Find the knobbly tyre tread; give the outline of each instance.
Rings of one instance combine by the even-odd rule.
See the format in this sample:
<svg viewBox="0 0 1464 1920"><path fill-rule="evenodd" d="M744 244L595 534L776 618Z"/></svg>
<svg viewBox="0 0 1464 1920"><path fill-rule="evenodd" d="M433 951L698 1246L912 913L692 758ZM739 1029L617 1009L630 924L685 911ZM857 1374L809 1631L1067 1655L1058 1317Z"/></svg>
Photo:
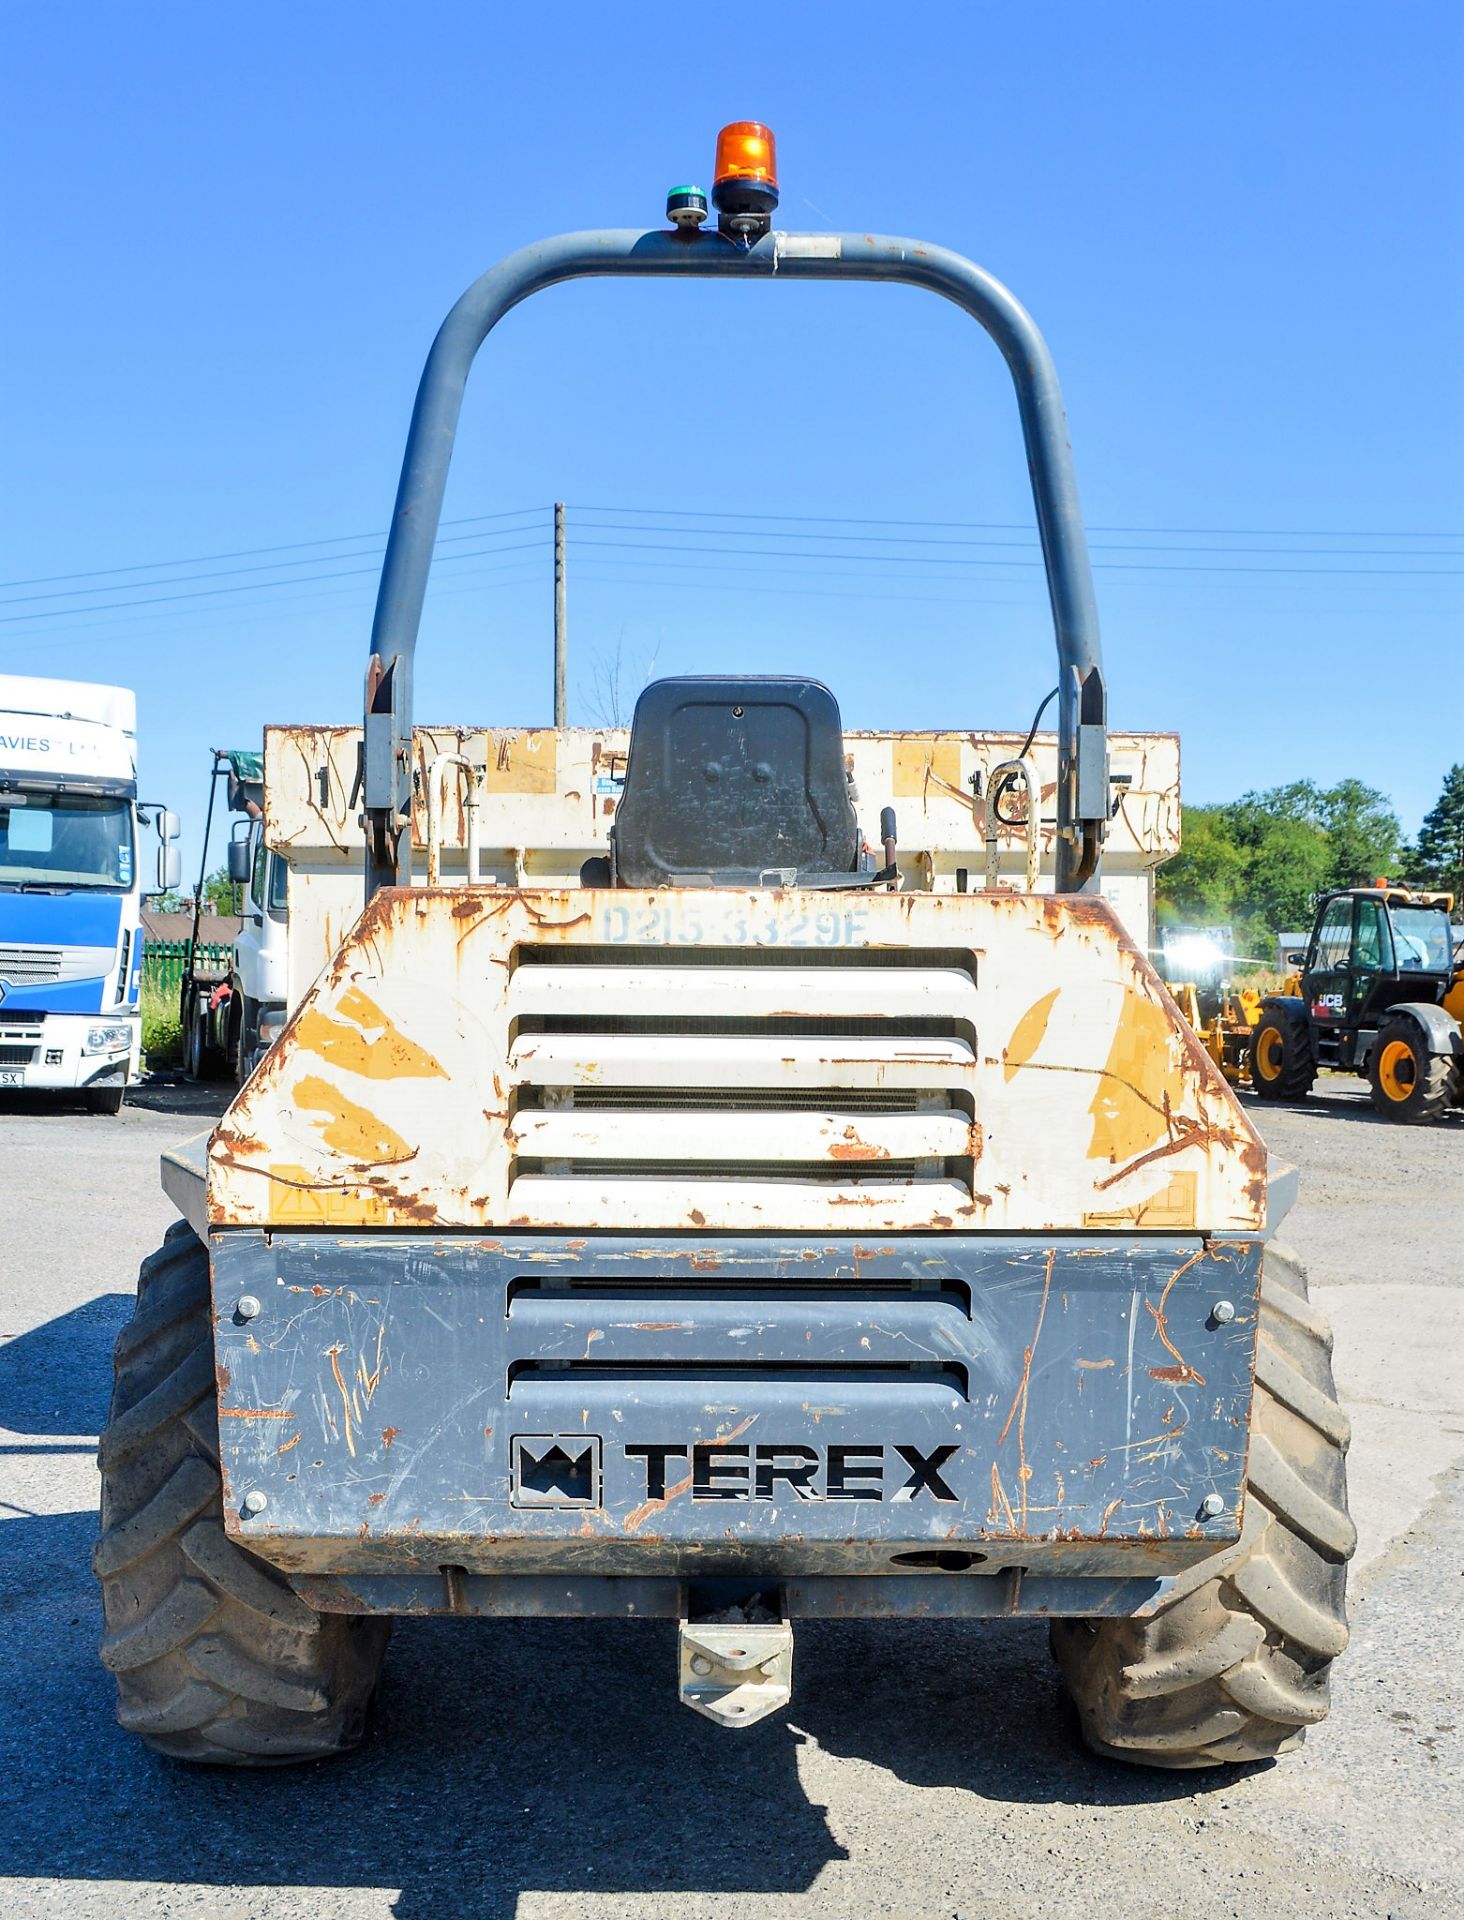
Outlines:
<svg viewBox="0 0 1464 1920"><path fill-rule="evenodd" d="M1373 1110L1399 1124L1429 1125L1439 1123L1464 1092L1455 1082L1460 1072L1453 1057L1437 1055L1420 1048L1421 1035L1413 1021L1404 1016L1381 1028L1366 1064ZM1413 1054L1417 1078L1409 1101L1401 1102L1389 1098L1381 1086L1378 1064L1385 1047L1393 1040L1405 1040Z"/></svg>
<svg viewBox="0 0 1464 1920"><path fill-rule="evenodd" d="M185 1222L178 1222L140 1270L136 1313L116 1342L111 1416L98 1448L102 1483L101 1527L92 1562L103 1591L104 1629L100 1656L117 1681L119 1722L160 1753L195 1762L235 1766L277 1764L321 1758L354 1747L363 1734L391 1622L315 1613L268 1564L234 1545L224 1532L207 1252Z"/></svg>
<svg viewBox="0 0 1464 1920"><path fill-rule="evenodd" d="M1294 1748L1328 1711L1330 1664L1346 1646L1345 1576L1357 1539L1346 1506L1345 1454L1351 1432L1332 1385L1330 1330L1306 1296L1305 1272L1295 1255L1275 1242L1266 1250L1243 1527L1240 1541L1180 1576L1158 1613L1145 1619L1061 1620L1050 1627L1051 1645L1088 1746L1108 1758L1161 1768L1189 1769L1266 1760Z"/></svg>
<svg viewBox="0 0 1464 1920"><path fill-rule="evenodd" d="M1249 1055L1250 1081L1252 1089L1260 1099L1298 1101L1308 1097L1317 1077L1317 1066L1311 1028L1304 1017L1294 1018L1271 1010L1264 1013L1252 1034ZM1273 1028L1280 1033L1282 1041L1282 1070L1275 1080L1269 1081L1256 1069L1256 1050L1262 1032Z"/></svg>

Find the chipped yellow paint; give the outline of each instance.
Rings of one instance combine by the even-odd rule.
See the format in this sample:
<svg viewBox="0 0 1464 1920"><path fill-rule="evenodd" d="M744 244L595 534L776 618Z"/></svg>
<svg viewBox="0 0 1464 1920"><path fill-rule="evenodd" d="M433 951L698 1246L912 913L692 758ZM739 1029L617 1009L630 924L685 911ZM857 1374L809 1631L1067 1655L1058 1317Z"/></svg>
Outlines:
<svg viewBox="0 0 1464 1920"><path fill-rule="evenodd" d="M1112 1211L1088 1211L1083 1214L1083 1227L1104 1228L1140 1227L1151 1230L1193 1230L1197 1225L1198 1178L1194 1172L1183 1171L1171 1175L1167 1186L1158 1193L1129 1207Z"/></svg>
<svg viewBox="0 0 1464 1920"><path fill-rule="evenodd" d="M1181 1040L1164 1007L1154 998L1127 986L1109 1054L1089 1109L1094 1124L1088 1157L1116 1165L1134 1158L1163 1139L1184 1100Z"/></svg>
<svg viewBox="0 0 1464 1920"><path fill-rule="evenodd" d="M212 1225L424 1226L440 1230L889 1231L1256 1231L1265 1211L1265 1149L1211 1060L1184 1040L1181 1017L1104 900L976 893L963 896L863 893L819 919L797 891L445 887L434 891L386 889L372 902L310 991L297 1020L235 1102L210 1144L208 1200ZM673 985L663 963L691 945L739 952L751 974L787 987L791 1008L816 1012L827 955L808 968L774 967L772 949L838 947L841 980L882 1007L893 979L881 955L972 956L974 1049L945 1040L930 1083L921 1078L926 1041L889 1020L889 1051L831 1040L826 1060L781 1052L775 1035L727 1051L727 1059L765 1047L770 1081L825 1088L834 1112L842 1089L873 1084L947 1088L977 1128L970 1166L907 1177L858 1160L827 1183L802 1180L769 1145L763 1178L719 1172L647 1179L586 1164L559 1171L519 1163L508 1122L526 1088L627 1088L633 1112L661 1085L676 1111L698 1085L716 1086L717 1060L698 1059L699 1034L680 1037L693 1079L679 1080L654 1039L642 1050L619 1039L618 1014ZM449 1071L359 1075L355 1064L396 1033ZM538 1015L562 1003L579 1024L540 1035ZM552 965L555 951L600 949L590 970Z"/></svg>
<svg viewBox="0 0 1464 1920"><path fill-rule="evenodd" d="M554 794L557 790L557 734L551 729L526 731L497 731L492 735L486 768L486 787L489 792L524 794Z"/></svg>
<svg viewBox="0 0 1464 1920"><path fill-rule="evenodd" d="M382 1226L390 1223L389 1208L379 1195L354 1188L313 1184L305 1167L280 1163L268 1168L268 1218L271 1225L308 1227L317 1226Z"/></svg>
<svg viewBox="0 0 1464 1920"><path fill-rule="evenodd" d="M320 1128L325 1144L336 1153L359 1164L398 1164L412 1158L415 1150L396 1131L365 1108L350 1100L341 1090L319 1075L306 1075L295 1084L294 1106L305 1111L325 1113L327 1121L313 1123Z"/></svg>
<svg viewBox="0 0 1464 1920"><path fill-rule="evenodd" d="M961 759L960 740L954 737L916 735L895 735L892 753L892 790L895 797L923 797L931 780L961 792Z"/></svg>
<svg viewBox="0 0 1464 1920"><path fill-rule="evenodd" d="M1061 989L1055 988L1031 1005L1019 1020L1003 1053L1004 1077L1009 1082L1019 1070L1031 1060L1043 1040L1053 1008Z"/></svg>
<svg viewBox="0 0 1464 1920"><path fill-rule="evenodd" d="M293 1036L294 1045L333 1065L370 1079L449 1077L442 1065L425 1049L406 1037L364 991L355 986L344 992L337 1006L341 1019L333 1019L313 1006L303 1009Z"/></svg>

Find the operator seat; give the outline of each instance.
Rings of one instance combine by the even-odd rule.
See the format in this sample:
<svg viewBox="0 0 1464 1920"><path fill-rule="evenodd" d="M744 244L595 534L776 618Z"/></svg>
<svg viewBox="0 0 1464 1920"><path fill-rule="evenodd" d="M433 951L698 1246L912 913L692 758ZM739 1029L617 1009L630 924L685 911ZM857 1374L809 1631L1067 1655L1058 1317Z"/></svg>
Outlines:
<svg viewBox="0 0 1464 1920"><path fill-rule="evenodd" d="M704 885L848 885L866 867L846 764L839 707L827 686L800 677L682 676L654 681L640 695L635 710L624 786L611 835L611 884L645 888Z"/></svg>

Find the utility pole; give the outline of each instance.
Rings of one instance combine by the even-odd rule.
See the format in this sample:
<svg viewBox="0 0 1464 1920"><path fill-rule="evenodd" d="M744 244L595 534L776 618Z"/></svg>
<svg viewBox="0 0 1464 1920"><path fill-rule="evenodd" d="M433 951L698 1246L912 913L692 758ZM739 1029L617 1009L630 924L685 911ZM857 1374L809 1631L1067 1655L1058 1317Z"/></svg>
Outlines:
<svg viewBox="0 0 1464 1920"><path fill-rule="evenodd" d="M566 666L567 656L566 556L565 535L565 504L557 501L553 508L554 520L554 724L557 729L567 725Z"/></svg>

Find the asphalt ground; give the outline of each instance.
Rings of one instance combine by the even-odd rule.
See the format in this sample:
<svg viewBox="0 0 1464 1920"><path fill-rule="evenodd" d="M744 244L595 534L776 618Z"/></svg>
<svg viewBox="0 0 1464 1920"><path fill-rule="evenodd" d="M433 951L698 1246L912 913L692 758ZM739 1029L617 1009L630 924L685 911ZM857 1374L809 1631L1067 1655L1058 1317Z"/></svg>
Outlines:
<svg viewBox="0 0 1464 1920"><path fill-rule="evenodd" d="M106 1410L112 1342L129 1312L136 1265L172 1217L155 1175L159 1150L209 1122L209 1094L142 1091L117 1118L0 1104L0 1779L0 1913L509 1920L916 1916L1238 1917L1385 1916L1414 1920L1464 1913L1460 1587L1464 1547L1464 1121L1417 1131L1374 1120L1357 1083L1333 1079L1305 1108L1252 1109L1273 1150L1302 1167L1302 1199L1287 1229L1335 1326L1338 1382L1354 1423L1353 1507L1362 1537L1351 1590L1353 1643L1336 1670L1334 1712L1301 1752L1271 1767L1157 1775L1087 1758L1059 1704L1042 1628L1031 1622L800 1625L792 1708L742 1735L725 1733L676 1705L669 1624L406 1622L396 1628L377 1728L360 1754L326 1766L247 1775L191 1770L152 1757L114 1725L110 1682L97 1663L98 1604L88 1567L96 1504L95 1437Z"/></svg>

